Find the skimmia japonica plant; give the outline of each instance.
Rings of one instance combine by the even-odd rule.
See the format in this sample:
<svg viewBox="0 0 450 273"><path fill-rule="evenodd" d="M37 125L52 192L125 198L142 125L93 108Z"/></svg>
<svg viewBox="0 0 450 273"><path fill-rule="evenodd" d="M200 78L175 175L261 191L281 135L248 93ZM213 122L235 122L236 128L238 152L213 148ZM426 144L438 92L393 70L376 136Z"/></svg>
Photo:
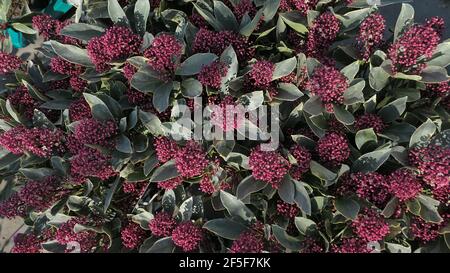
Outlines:
<svg viewBox="0 0 450 273"><path fill-rule="evenodd" d="M450 89L448 71L450 60L450 41L444 36L445 18L432 17L424 21L414 20L414 9L406 1L326 0L172 0L84 0L64 19L55 19L46 14L32 13L15 20L15 27L31 33L36 32L44 39L33 60L25 61L9 53L6 36L0 56L0 173L1 179L0 216L6 219L21 217L29 228L15 236L12 252L203 252L233 253L292 252L300 253L447 252L450 247L450 173ZM402 5L395 26L389 26L377 8L392 4ZM253 119L255 112L264 112L263 118Z"/></svg>

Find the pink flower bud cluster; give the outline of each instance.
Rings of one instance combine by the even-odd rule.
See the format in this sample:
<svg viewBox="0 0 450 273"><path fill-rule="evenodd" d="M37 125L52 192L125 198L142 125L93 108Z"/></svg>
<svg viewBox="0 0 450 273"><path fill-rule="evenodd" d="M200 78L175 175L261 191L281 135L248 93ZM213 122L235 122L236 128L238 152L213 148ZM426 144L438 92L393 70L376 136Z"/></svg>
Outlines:
<svg viewBox="0 0 450 273"><path fill-rule="evenodd" d="M413 172L407 169L398 169L389 175L388 179L388 183L390 192L396 196L401 202L406 201L411 199L417 196L422 190L422 186L420 182L413 173Z"/></svg>
<svg viewBox="0 0 450 273"><path fill-rule="evenodd" d="M131 249L137 249L145 240L148 236L147 231L141 228L139 224L133 222L129 222L121 231L121 237L122 243L126 248Z"/></svg>
<svg viewBox="0 0 450 273"><path fill-rule="evenodd" d="M109 67L108 63L118 60L125 59L139 52L142 42L142 38L138 35L133 33L129 28L118 26L113 26L106 31L105 34L99 37L95 37L90 40L86 48L89 56L97 71L102 72L106 71Z"/></svg>
<svg viewBox="0 0 450 273"><path fill-rule="evenodd" d="M59 154L64 152L65 148L63 144L63 131L44 128L35 127L30 129L20 126L7 131L0 135L0 145L4 147L14 154L21 154L25 152L28 152L40 157L49 158L53 155Z"/></svg>
<svg viewBox="0 0 450 273"><path fill-rule="evenodd" d="M385 30L385 20L383 16L378 13L374 13L368 17L361 23L359 32L357 38L358 43L361 51L363 59L367 61L370 57L375 51L383 42L383 34Z"/></svg>
<svg viewBox="0 0 450 273"><path fill-rule="evenodd" d="M144 52L144 56L149 59L148 64L156 71L163 75L172 74L178 66L180 58L183 53L183 45L174 35L168 34L162 34L155 37L150 47Z"/></svg>
<svg viewBox="0 0 450 273"><path fill-rule="evenodd" d="M19 57L3 52L0 51L0 75L2 75L7 74L16 70L19 69L22 64L22 60Z"/></svg>
<svg viewBox="0 0 450 273"><path fill-rule="evenodd" d="M206 158L207 156L206 152L203 149L200 144L192 140L187 142L187 143L184 147L180 147L175 157L176 167L181 176L185 178L189 178L201 175L205 169L209 164L209 160Z"/></svg>
<svg viewBox="0 0 450 273"><path fill-rule="evenodd" d="M359 131L360 130L371 128L373 129L376 134L380 133L385 129L386 125L380 116L379 116L375 114L367 113L365 114L360 116L356 118L355 123L355 129Z"/></svg>
<svg viewBox="0 0 450 273"><path fill-rule="evenodd" d="M172 238L173 242L176 246L181 247L183 251L188 252L196 250L200 245L200 244L203 239L203 233L201 228L195 225L191 221L187 221L179 224L172 232Z"/></svg>
<svg viewBox="0 0 450 273"><path fill-rule="evenodd" d="M311 93L319 97L323 103L328 104L334 103L335 104L342 104L344 100L344 96L343 95L345 91L349 86L347 78L343 75L336 69L334 67L326 66L322 66L315 69L312 76L309 81L307 87Z"/></svg>
<svg viewBox="0 0 450 273"><path fill-rule="evenodd" d="M346 161L350 156L350 150L348 141L345 135L334 132L327 132L317 143L316 150L321 160L332 165L333 166L337 166Z"/></svg>
<svg viewBox="0 0 450 273"><path fill-rule="evenodd" d="M450 171L448 167L450 160L450 148L448 147L436 145L432 144L426 147L416 147L411 149L409 153L409 158L411 165L417 168L419 172L419 176L423 179L423 181L429 185L434 188L447 187L450 183Z"/></svg>
<svg viewBox="0 0 450 273"><path fill-rule="evenodd" d="M419 58L423 56L427 58L431 57L441 38L434 28L426 25L414 25L408 29L392 44L388 50L388 56L392 63L392 73L400 72L419 73L427 66L424 62L419 62Z"/></svg>
<svg viewBox="0 0 450 273"><path fill-rule="evenodd" d="M292 177L297 180L300 180L303 174L307 172L309 170L310 164L312 157L311 153L304 147L300 145L296 144L290 148L290 152L297 162L294 166L293 164L290 172Z"/></svg>
<svg viewBox="0 0 450 273"><path fill-rule="evenodd" d="M228 66L225 64L219 61L215 61L209 65L205 66L202 67L200 73L198 74L197 79L199 80L202 85L216 89L220 89L222 82L222 78L226 76L228 71Z"/></svg>
<svg viewBox="0 0 450 273"><path fill-rule="evenodd" d="M363 240L367 242L378 241L384 238L389 232L389 225L380 214L376 211L368 208L364 208L360 213L356 220L353 221L351 225L356 235Z"/></svg>
<svg viewBox="0 0 450 273"><path fill-rule="evenodd" d="M254 178L268 183L274 188L278 188L280 183L285 175L289 172L290 167L290 163L277 151L263 151L260 146L256 146L258 147L252 149L249 158L249 164Z"/></svg>
<svg viewBox="0 0 450 273"><path fill-rule="evenodd" d="M254 49L250 47L251 45L247 38L237 33L230 31L224 31L216 32L206 29L200 29L196 34L193 42L192 51L195 53L210 52L215 54L219 56L227 47L231 45L236 53L237 57L240 62L245 61L251 58L254 54Z"/></svg>

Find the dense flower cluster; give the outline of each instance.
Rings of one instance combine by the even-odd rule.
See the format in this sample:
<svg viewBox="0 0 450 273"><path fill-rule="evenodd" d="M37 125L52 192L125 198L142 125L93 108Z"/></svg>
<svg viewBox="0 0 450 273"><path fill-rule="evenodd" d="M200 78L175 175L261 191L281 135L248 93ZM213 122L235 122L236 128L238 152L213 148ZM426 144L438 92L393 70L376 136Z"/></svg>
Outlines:
<svg viewBox="0 0 450 273"><path fill-rule="evenodd" d="M292 166L291 171L291 176L297 180L300 180L302 175L308 171L310 166L310 162L312 158L312 156L310 152L304 147L300 145L296 144L297 145L294 145L290 148L290 152L295 159L296 160L296 164Z"/></svg>
<svg viewBox="0 0 450 273"><path fill-rule="evenodd" d="M425 25L414 25L404 32L399 39L392 44L388 51L388 56L392 62L392 70L394 73L401 72L420 73L426 66L426 64L422 62L419 63L419 58L423 56L427 57L431 57L440 40L439 34L433 27Z"/></svg>
<svg viewBox="0 0 450 273"><path fill-rule="evenodd" d="M357 38L358 43L361 48L362 55L364 60L368 60L373 53L383 42L383 36L385 29L385 20L383 16L378 13L374 13L368 17L361 23L359 32Z"/></svg>
<svg viewBox="0 0 450 273"><path fill-rule="evenodd" d="M249 164L252 171L253 177L257 179L268 183L274 188L278 188L280 183L283 178L288 172L290 168L289 162L284 158L276 151L263 151L259 145L251 151L249 158Z"/></svg>
<svg viewBox="0 0 450 273"><path fill-rule="evenodd" d="M308 56L314 57L323 60L325 53L336 39L339 32L341 23L331 12L325 12L315 19L311 28L309 31L306 46L306 51Z"/></svg>
<svg viewBox="0 0 450 273"><path fill-rule="evenodd" d="M189 141L185 146L180 148L176 154L175 159L176 167L181 176L188 178L197 176L201 175L205 168L208 166L209 162L207 158L206 159L206 154L200 144L194 141Z"/></svg>
<svg viewBox="0 0 450 273"><path fill-rule="evenodd" d="M276 207L277 208L277 212L278 214L290 219L295 217L300 211L300 209L294 204L289 204L279 200Z"/></svg>
<svg viewBox="0 0 450 273"><path fill-rule="evenodd" d="M154 236L163 237L170 236L175 228L177 224L170 214L163 212L161 212L156 214L154 218L149 222L149 227L151 231Z"/></svg>
<svg viewBox="0 0 450 273"><path fill-rule="evenodd" d="M413 219L411 219L411 223L410 228L411 235L418 239L422 242L424 243L432 241L436 239L439 235L439 233L440 229L444 227L448 221L448 219L445 221L440 222L442 223L432 223L424 221L422 218L418 217L413 217Z"/></svg>
<svg viewBox="0 0 450 273"><path fill-rule="evenodd" d="M20 68L22 61L20 58L14 55L9 54L2 52L0 52L0 75L3 75L14 71Z"/></svg>
<svg viewBox="0 0 450 273"><path fill-rule="evenodd" d="M172 239L175 245L180 247L186 252L196 250L199 246L203 238L203 232L201 228L195 225L190 221L188 222L184 222L180 224L173 230L172 235Z"/></svg>
<svg viewBox="0 0 450 273"><path fill-rule="evenodd" d="M102 72L108 69L107 63L117 60L126 58L139 52L142 42L142 38L132 32L129 28L117 26L113 26L106 31L105 34L99 37L95 37L90 40L86 48L92 62L96 67L97 71Z"/></svg>
<svg viewBox="0 0 450 273"><path fill-rule="evenodd" d="M342 241L337 244L333 244L331 247L331 252L336 253L371 253L372 251L368 246L367 242L359 238L346 238L341 240Z"/></svg>
<svg viewBox="0 0 450 273"><path fill-rule="evenodd" d="M209 65L205 66L203 66L199 74L198 74L197 78L202 84L202 85L218 89L221 87L222 82L222 78L226 76L228 69L227 65L219 61L215 61Z"/></svg>
<svg viewBox="0 0 450 273"><path fill-rule="evenodd" d="M57 230L55 236L56 241L61 244L66 246L66 252L79 251L82 253L92 252L99 244L99 239L96 232L87 229L79 232L75 232L74 227L78 224L82 225L87 223L85 219L73 218L68 221L60 225Z"/></svg>
<svg viewBox="0 0 450 273"><path fill-rule="evenodd" d="M261 235L257 233L254 231L245 231L235 240L234 240L232 245L230 249L230 252L235 253L261 253L264 249L264 242Z"/></svg>
<svg viewBox="0 0 450 273"><path fill-rule="evenodd" d="M381 118L381 117L375 114L367 113L365 114L360 116L356 118L355 123L355 129L360 130L371 128L373 129L375 133L381 133L384 129L386 127L384 122Z"/></svg>
<svg viewBox="0 0 450 273"><path fill-rule="evenodd" d="M382 216L376 211L372 209L364 208L357 218L357 219L352 222L352 226L357 236L362 239L368 242L381 240L385 236L389 233L389 226Z"/></svg>
<svg viewBox="0 0 450 273"><path fill-rule="evenodd" d="M435 145L430 145L426 147L416 147L410 150L409 154L409 158L411 165L415 166L419 170L419 174L426 183L435 188L445 187L450 184L450 172L448 166L448 162L450 162L450 147L446 147Z"/></svg>
<svg viewBox="0 0 450 273"><path fill-rule="evenodd" d="M0 135L0 145L4 147L14 154L21 154L25 152L28 152L40 157L47 158L57 154L62 153L65 149L62 142L63 138L63 132L56 130L44 128L27 128L20 126L9 130Z"/></svg>
<svg viewBox="0 0 450 273"><path fill-rule="evenodd" d="M324 136L317 142L317 146L316 150L319 155L320 159L327 163L329 163L334 166L338 165L344 162L349 158L350 154L350 150L347 138L343 135L336 132L329 132Z"/></svg>
<svg viewBox="0 0 450 273"><path fill-rule="evenodd" d="M343 94L349 85L346 77L333 67L327 66L322 66L315 69L313 75L308 83L308 88L311 93L319 97L323 103L328 104L333 103L338 104L342 104L344 100Z"/></svg>
<svg viewBox="0 0 450 273"><path fill-rule="evenodd" d="M11 253L40 253L42 250L41 245L41 241L35 234L31 233L25 234L27 233L18 233L14 238L14 246L11 250Z"/></svg>
<svg viewBox="0 0 450 273"><path fill-rule="evenodd" d="M168 73L173 73L178 64L181 55L183 51L183 47L181 43L177 39L175 36L168 34L161 34L156 37L153 41L151 47L144 52L144 56L149 59L148 63L152 68L158 72L162 73L164 75Z"/></svg>
<svg viewBox="0 0 450 273"><path fill-rule="evenodd" d="M192 48L193 52L197 53L206 52L210 52L219 55L229 46L231 45L236 53L237 57L239 61L244 61L250 59L254 54L254 49L250 48L250 44L246 37L240 35L240 34L230 31L225 31L215 32L207 29L201 28L196 34L193 43Z"/></svg>
<svg viewBox="0 0 450 273"><path fill-rule="evenodd" d="M389 190L401 201L406 201L417 196L420 192L422 190L422 186L415 176L411 171L404 169L399 169L394 172L389 176L388 180L389 186Z"/></svg>
<svg viewBox="0 0 450 273"><path fill-rule="evenodd" d="M147 237L147 232L139 226L140 225L133 222L129 222L121 231L121 237L123 245L129 249L135 249L139 247L144 241Z"/></svg>
<svg viewBox="0 0 450 273"><path fill-rule="evenodd" d="M263 89L267 89L272 81L273 71L274 73L275 66L272 62L264 60L258 60L252 67L252 68L248 74L246 74L246 78L247 84L257 90Z"/></svg>
<svg viewBox="0 0 450 273"><path fill-rule="evenodd" d="M239 0L147 1L124 0L114 1L83 1L82 10L73 8L57 19L26 8L22 17L9 18L0 24L0 79L0 216L6 225L20 217L28 228L14 237L12 253L67 252L117 252L310 253L355 253L394 252L400 244L415 252L449 252L447 233L450 207L449 140L450 83L447 68L448 31L442 18L433 17L420 24L407 16L388 26L393 18L383 17L393 2L380 9L353 0L292 0L270 1ZM33 44L19 59L14 53L21 54L8 28L18 32L27 30L16 21L36 30L45 43ZM25 33L24 42L35 43L32 35ZM376 135L360 132L369 129ZM404 5L402 14L411 7Z"/></svg>

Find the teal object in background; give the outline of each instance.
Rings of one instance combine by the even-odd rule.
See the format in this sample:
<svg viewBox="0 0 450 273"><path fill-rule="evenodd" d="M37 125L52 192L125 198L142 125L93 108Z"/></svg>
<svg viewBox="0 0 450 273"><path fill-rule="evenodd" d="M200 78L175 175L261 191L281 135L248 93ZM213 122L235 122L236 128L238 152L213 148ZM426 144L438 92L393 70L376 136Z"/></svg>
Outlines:
<svg viewBox="0 0 450 273"><path fill-rule="evenodd" d="M28 45L28 42L24 39L24 35L20 32L18 32L11 28L8 28L7 31L9 37L14 48L22 48Z"/></svg>
<svg viewBox="0 0 450 273"><path fill-rule="evenodd" d="M66 13L73 7L71 4L67 3L67 0L51 0L49 4L43 11L43 13L47 14L55 18L59 18L60 17Z"/></svg>

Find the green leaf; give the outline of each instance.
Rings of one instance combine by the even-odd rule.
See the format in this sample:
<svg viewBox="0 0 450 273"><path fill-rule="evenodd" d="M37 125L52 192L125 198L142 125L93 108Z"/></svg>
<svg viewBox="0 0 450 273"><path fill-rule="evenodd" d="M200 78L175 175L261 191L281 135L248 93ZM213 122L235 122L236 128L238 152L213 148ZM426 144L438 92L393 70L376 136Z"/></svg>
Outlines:
<svg viewBox="0 0 450 273"><path fill-rule="evenodd" d="M343 26L341 31L346 32L351 30L357 28L366 17L372 12L372 8L365 8L361 9L355 10L345 13L345 14L341 16L336 14L334 15L341 21Z"/></svg>
<svg viewBox="0 0 450 273"><path fill-rule="evenodd" d="M224 51L220 57L220 61L228 65L228 68L226 76L222 78L220 92L224 93L225 95L228 91L228 87L229 83L232 79L236 77L238 70L238 66L239 66L236 53L235 52L232 46L230 44Z"/></svg>
<svg viewBox="0 0 450 273"><path fill-rule="evenodd" d="M51 176L54 174L54 170L50 168L22 168L18 170L26 177L31 180L41 180L46 177Z"/></svg>
<svg viewBox="0 0 450 273"><path fill-rule="evenodd" d="M420 217L426 221L428 222L439 223L443 221L443 219L440 215L438 211L439 201L436 200L432 198L422 194L421 194L416 198L421 205L420 212Z"/></svg>
<svg viewBox="0 0 450 273"><path fill-rule="evenodd" d="M388 104L381 109L378 113L379 116L387 123L391 122L395 120L403 114L406 109L407 98L406 96L401 98L400 98Z"/></svg>
<svg viewBox="0 0 450 273"><path fill-rule="evenodd" d="M184 97L193 98L201 95L203 90L202 84L197 80L193 78L186 78L188 79L184 79L181 84L182 88L181 91Z"/></svg>
<svg viewBox="0 0 450 273"><path fill-rule="evenodd" d="M422 72L420 76L421 76L421 80L419 81L426 83L436 83L445 82L450 80L450 78L447 74L447 70L443 67L435 66L427 66Z"/></svg>
<svg viewBox="0 0 450 273"><path fill-rule="evenodd" d="M228 157L228 156L233 150L235 146L236 142L233 140L218 140L213 142L215 143L213 144L217 152L224 158Z"/></svg>
<svg viewBox="0 0 450 273"><path fill-rule="evenodd" d="M273 234L279 243L284 247L288 249L293 251L297 251L301 249L301 241L298 239L287 234L287 233L284 229L277 225L272 225L272 230Z"/></svg>
<svg viewBox="0 0 450 273"><path fill-rule="evenodd" d="M152 156L145 160L143 168L145 177L146 176L148 176L153 169L159 165L159 162L156 156Z"/></svg>
<svg viewBox="0 0 450 273"><path fill-rule="evenodd" d="M175 164L175 160L170 160L159 167L155 170L152 176L149 181L152 182L162 182L179 176L179 174Z"/></svg>
<svg viewBox="0 0 450 273"><path fill-rule="evenodd" d="M395 26L394 33L394 41L396 41L407 28L413 23L414 17L414 8L409 4L402 4L402 7Z"/></svg>
<svg viewBox="0 0 450 273"><path fill-rule="evenodd" d="M263 13L262 10L258 10L258 11L255 16L249 23L244 25L243 27L241 24L239 32L242 36L249 37L253 32L255 30L259 23Z"/></svg>
<svg viewBox="0 0 450 273"><path fill-rule="evenodd" d="M370 69L369 77L369 81L370 87L376 91L380 91L388 84L390 75L381 67L374 67Z"/></svg>
<svg viewBox="0 0 450 273"><path fill-rule="evenodd" d="M433 55L427 63L428 66L431 66L446 67L450 65L450 42L448 39L447 41L442 43L438 45Z"/></svg>
<svg viewBox="0 0 450 273"><path fill-rule="evenodd" d="M178 215L182 216L180 217L181 221L188 221L191 219L193 211L193 197L191 197L182 202L183 203L179 206Z"/></svg>
<svg viewBox="0 0 450 273"><path fill-rule="evenodd" d="M218 58L217 55L210 53L198 53L191 56L184 61L176 71L176 75L179 75L186 76L198 74L203 66L205 66L209 65L213 62Z"/></svg>
<svg viewBox="0 0 450 273"><path fill-rule="evenodd" d="M87 42L92 39L92 38L101 36L104 34L105 30L103 27L95 25L83 23L73 23L64 27L61 31L61 35L62 35L78 39Z"/></svg>
<svg viewBox="0 0 450 273"><path fill-rule="evenodd" d="M253 193L257 192L261 190L267 186L267 183L263 181L257 180L251 175L249 175L240 182L236 190L236 197L241 200L245 198L249 195Z"/></svg>
<svg viewBox="0 0 450 273"><path fill-rule="evenodd" d="M296 57L291 57L291 58L284 60L275 64L275 68L272 76L272 80L275 80L283 77L288 75L295 69L297 64L297 60Z"/></svg>
<svg viewBox="0 0 450 273"><path fill-rule="evenodd" d="M37 33L36 30L33 29L24 24L17 22L13 23L11 23L11 27L20 32L27 34L33 35Z"/></svg>
<svg viewBox="0 0 450 273"><path fill-rule="evenodd" d="M314 97L311 97L305 102L303 110L308 113L314 116L317 115L319 115L323 113L324 109L321 99L317 96L312 96Z"/></svg>
<svg viewBox="0 0 450 273"><path fill-rule="evenodd" d="M124 136L126 135L121 134L117 139L116 145L116 149L121 152L130 154L134 151L133 150L131 142L128 137Z"/></svg>
<svg viewBox="0 0 450 273"><path fill-rule="evenodd" d="M163 112L168 108L169 104L169 100L173 86L173 82L169 82L165 83L154 90L153 95L153 99L152 103L155 108L159 113Z"/></svg>
<svg viewBox="0 0 450 273"><path fill-rule="evenodd" d="M294 201L301 210L308 215L311 215L311 201L308 193L303 183L295 180L293 180L293 183L295 187L295 194Z"/></svg>
<svg viewBox="0 0 450 273"><path fill-rule="evenodd" d="M340 72L347 78L349 82L353 81L359 70L360 65L359 62L360 61L356 61L352 63L343 68Z"/></svg>
<svg viewBox="0 0 450 273"><path fill-rule="evenodd" d="M299 11L289 11L291 12L281 13L279 14L283 21L294 30L299 33L304 34L308 32L308 30L306 26L307 23L305 19L301 14Z"/></svg>
<svg viewBox="0 0 450 273"><path fill-rule="evenodd" d="M384 217L389 218L394 214L398 207L399 201L400 200L396 197L393 197L386 205L381 214L382 214Z"/></svg>
<svg viewBox="0 0 450 273"><path fill-rule="evenodd" d="M109 186L105 193L105 195L103 204L103 212L106 213L110 205L114 195L118 188L121 180L119 176L117 176L113 184Z"/></svg>
<svg viewBox="0 0 450 273"><path fill-rule="evenodd" d="M175 247L175 245L174 245L171 237L166 237L164 238L158 239L153 245L153 246L146 251L144 252L147 253L171 253L174 251Z"/></svg>
<svg viewBox="0 0 450 273"><path fill-rule="evenodd" d="M236 240L243 232L247 230L247 227L242 224L232 220L225 218L219 218L217 219L213 219L208 221L203 225L203 229L205 229L223 238L230 240Z"/></svg>
<svg viewBox="0 0 450 273"><path fill-rule="evenodd" d="M389 158L391 150L390 148L384 148L382 149L367 153L361 156L354 162L352 167L352 171L357 172L364 172L364 173L377 171L376 170Z"/></svg>
<svg viewBox="0 0 450 273"><path fill-rule="evenodd" d="M278 86L278 92L275 98L282 101L294 101L303 96L304 95L297 87L297 86L291 83L279 83Z"/></svg>
<svg viewBox="0 0 450 273"><path fill-rule="evenodd" d="M121 7L117 0L108 0L108 13L111 20L116 24L125 26L129 27L130 25L126 15L124 11Z"/></svg>
<svg viewBox="0 0 450 273"><path fill-rule="evenodd" d="M359 204L355 201L351 199L345 198L337 198L335 202L335 207L337 211L347 218L352 219L352 220L356 219L359 212L360 208Z"/></svg>
<svg viewBox="0 0 450 273"><path fill-rule="evenodd" d="M428 120L416 129L410 138L409 147L412 147L418 144L427 142L431 139L432 135L436 132L437 128L435 124L429 119Z"/></svg>
<svg viewBox="0 0 450 273"><path fill-rule="evenodd" d="M50 41L50 44L56 54L67 61L73 63L88 67L94 67L94 66L89 58L88 54L86 49L82 49L76 46L62 44L56 41Z"/></svg>
<svg viewBox="0 0 450 273"><path fill-rule="evenodd" d="M333 107L333 109L336 119L342 123L346 125L350 125L354 123L355 121L353 114L348 111L343 107L339 105L334 104Z"/></svg>
<svg viewBox="0 0 450 273"><path fill-rule="evenodd" d="M149 65L146 65L137 71L134 75L131 81L131 85L136 89L144 93L153 92L162 85L166 83L160 79L158 73L153 70Z"/></svg>
<svg viewBox="0 0 450 273"><path fill-rule="evenodd" d="M226 30L234 31L238 31L239 30L239 26L237 21L232 11L221 1L213 1L215 19L222 23Z"/></svg>
<svg viewBox="0 0 450 273"><path fill-rule="evenodd" d="M89 105L90 106L93 117L98 120L103 121L113 120L114 118L106 104L100 99L96 96L88 93L83 93L83 95L86 101Z"/></svg>
<svg viewBox="0 0 450 273"><path fill-rule="evenodd" d="M198 3L193 3L194 7L196 11L200 15L217 31L221 31L225 29L225 28L221 22L215 18L211 12L207 10L202 8L199 4L200 2Z"/></svg>
<svg viewBox="0 0 450 273"><path fill-rule="evenodd" d="M406 123L400 123L392 125L383 131L383 132L382 136L386 136L390 139L400 143L407 142L409 142L412 134L413 134L416 128L410 124L405 122Z"/></svg>
<svg viewBox="0 0 450 273"><path fill-rule="evenodd" d="M390 253L411 253L411 246L405 246L398 244L385 242L386 248L389 252Z"/></svg>
<svg viewBox="0 0 450 273"><path fill-rule="evenodd" d="M151 134L156 136L161 135L163 134L162 125L162 124L158 117L154 114L149 112L145 112L141 110L139 110L139 117L143 125L149 130Z"/></svg>
<svg viewBox="0 0 450 273"><path fill-rule="evenodd" d="M264 95L262 91L254 91L243 95L238 99L239 103L245 107L247 111L250 111L258 109L263 103L264 101Z"/></svg>
<svg viewBox="0 0 450 273"><path fill-rule="evenodd" d="M295 186L293 183L292 178L288 175L286 175L281 182L278 189L278 194L283 201L289 204L293 204L294 203L295 195Z"/></svg>
<svg viewBox="0 0 450 273"><path fill-rule="evenodd" d="M294 223L300 233L304 235L309 235L313 233L317 230L317 226L315 222L307 218L303 217L295 217Z"/></svg>
<svg viewBox="0 0 450 273"><path fill-rule="evenodd" d="M18 161L21 157L20 155L16 155L8 152L7 154L3 153L7 151L3 150L0 157L0 169L2 169Z"/></svg>
<svg viewBox="0 0 450 273"><path fill-rule="evenodd" d="M11 104L10 100L8 99L7 98L5 105L5 107L8 113L16 122L21 123L21 119L20 115L14 108Z"/></svg>
<svg viewBox="0 0 450 273"><path fill-rule="evenodd" d="M369 128L361 130L360 130L356 133L355 138L355 142L358 149L361 149L364 145L364 144L372 142L377 142L377 136L374 131L373 128Z"/></svg>
<svg viewBox="0 0 450 273"><path fill-rule="evenodd" d="M268 0L266 1L265 2L263 8L264 21L267 22L271 20L276 14L280 5L281 0Z"/></svg>
<svg viewBox="0 0 450 273"><path fill-rule="evenodd" d="M238 217L244 221L248 223L251 223L255 218L255 216L251 210L247 207L246 207L244 203L231 194L224 191L220 191L220 198L223 205L227 210L231 216L236 217Z"/></svg>
<svg viewBox="0 0 450 273"><path fill-rule="evenodd" d="M358 103L364 103L365 99L364 98L363 90L366 84L364 79L355 79L343 94L344 100L344 104L347 105L352 105Z"/></svg>
<svg viewBox="0 0 450 273"><path fill-rule="evenodd" d="M337 174L329 170L328 169L317 162L313 160L311 160L310 165L310 169L312 174L322 180L326 182L327 185L331 184L332 182L336 180L337 176Z"/></svg>
<svg viewBox="0 0 450 273"><path fill-rule="evenodd" d="M137 31L140 35L144 35L145 31L146 33L147 22L150 12L150 1L146 0L137 0L135 4L134 12L135 22L135 26Z"/></svg>
<svg viewBox="0 0 450 273"><path fill-rule="evenodd" d="M22 84L27 88L30 95L34 98L38 100L44 101L48 101L49 99L43 94L38 90L35 88L28 82L24 79L22 79Z"/></svg>

